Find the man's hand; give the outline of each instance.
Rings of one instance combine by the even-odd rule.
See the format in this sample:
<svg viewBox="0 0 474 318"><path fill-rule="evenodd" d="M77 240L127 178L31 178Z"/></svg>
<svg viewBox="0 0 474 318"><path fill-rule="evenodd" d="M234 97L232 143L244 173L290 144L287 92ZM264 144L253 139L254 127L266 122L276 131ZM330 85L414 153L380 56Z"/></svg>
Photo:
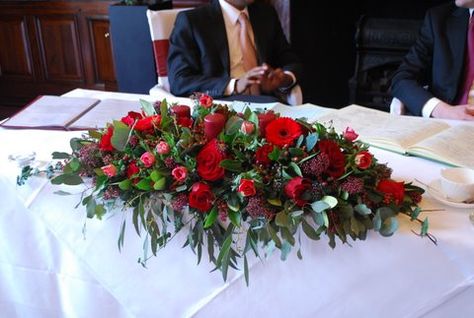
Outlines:
<svg viewBox="0 0 474 318"><path fill-rule="evenodd" d="M262 66L267 66L268 70L265 76L261 79L260 88L262 92L268 94L273 92L279 88L283 88L291 86L293 80L291 76L287 74L280 68L273 69L265 64Z"/></svg>
<svg viewBox="0 0 474 318"><path fill-rule="evenodd" d="M465 120L469 120L474 121L474 105L467 104L454 106L448 104L444 102L440 102L434 109L432 113L432 117L439 118L450 119Z"/></svg>
<svg viewBox="0 0 474 318"><path fill-rule="evenodd" d="M235 86L234 93L238 94L242 94L247 88L254 84L261 84L262 79L268 71L268 66L265 64L261 65L263 66L258 66L250 70L239 78L237 80Z"/></svg>

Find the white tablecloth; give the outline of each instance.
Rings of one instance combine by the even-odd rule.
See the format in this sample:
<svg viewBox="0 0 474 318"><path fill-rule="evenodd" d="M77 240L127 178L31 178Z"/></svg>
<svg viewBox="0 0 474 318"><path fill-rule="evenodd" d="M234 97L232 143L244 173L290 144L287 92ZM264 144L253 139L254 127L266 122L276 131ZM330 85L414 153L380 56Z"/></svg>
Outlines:
<svg viewBox="0 0 474 318"><path fill-rule="evenodd" d="M204 256L200 265L196 266L196 258L189 248L181 249L186 236L179 234L157 257L151 258L146 269L136 262L141 255L142 239L137 236L130 221L126 230L124 250L120 253L117 246L120 225L126 214L118 213L100 221L86 219L83 208L73 209L79 201L79 195L61 196L53 193L60 189L78 193L77 188L51 185L42 178L31 179L23 188L13 185L19 168L7 158L9 154L35 150L39 161L48 161L52 150L68 151L68 140L81 132L66 132L19 130L0 130L0 187L0 317L303 317L474 317L474 227L468 220L469 209L456 209L443 205L426 194L422 203L422 208L442 210L423 213L429 216L431 233L439 240L436 247L428 238L419 238L410 231L420 229L418 224L400 215L400 228L393 237L385 238L371 232L366 241L351 242L352 246L339 244L334 251L328 246L326 238L316 242L303 239L303 260L297 260L294 250L286 262L280 261L278 251L263 262L253 259L250 265L250 286L246 287L242 272L230 271L226 284L218 271L209 273L213 267ZM416 179L428 183L437 178L443 165L422 159L402 156L377 149L370 149L381 162L387 162L394 170L394 178L410 181Z"/></svg>

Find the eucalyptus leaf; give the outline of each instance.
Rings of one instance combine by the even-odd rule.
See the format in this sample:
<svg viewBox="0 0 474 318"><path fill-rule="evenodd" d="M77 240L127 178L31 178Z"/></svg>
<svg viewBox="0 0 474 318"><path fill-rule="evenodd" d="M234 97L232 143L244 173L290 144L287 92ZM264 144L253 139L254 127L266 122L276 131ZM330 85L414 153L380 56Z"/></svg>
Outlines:
<svg viewBox="0 0 474 318"><path fill-rule="evenodd" d="M282 261L284 261L288 258L287 257L291 251L291 244L285 240L283 240L281 248L281 257L280 257Z"/></svg>
<svg viewBox="0 0 474 318"><path fill-rule="evenodd" d="M310 133L306 138L306 142L307 150L310 151L314 148L318 141L319 137L320 136L316 133Z"/></svg>
<svg viewBox="0 0 474 318"><path fill-rule="evenodd" d="M271 205L276 206L280 206L278 207L282 206L282 203L280 199L278 198L269 198L268 200L267 198L267 203L268 201Z"/></svg>
<svg viewBox="0 0 474 318"><path fill-rule="evenodd" d="M83 183L83 181L81 177L75 174L63 174L55 177L51 180L51 183L57 185L61 184L70 185L78 185Z"/></svg>
<svg viewBox="0 0 474 318"><path fill-rule="evenodd" d="M295 162L291 162L289 165L296 175L301 177L303 176L300 168Z"/></svg>
<svg viewBox="0 0 474 318"><path fill-rule="evenodd" d="M316 232L312 226L303 218L302 221L302 227L303 231L310 239L315 240L319 240L320 238L320 237Z"/></svg>
<svg viewBox="0 0 474 318"><path fill-rule="evenodd" d="M113 134L111 139L111 143L114 148L119 151L124 151L125 148L128 142L128 140L130 132L130 128L124 123L120 121L114 121L113 123L114 127Z"/></svg>
<svg viewBox="0 0 474 318"><path fill-rule="evenodd" d="M320 200L326 203L331 209L337 206L338 202L337 198L336 198L332 196L329 196L325 195L327 196L322 196L324 197Z"/></svg>
<svg viewBox="0 0 474 318"><path fill-rule="evenodd" d="M149 116L156 115L156 111L152 103L143 99L140 99L140 104L143 111L146 116Z"/></svg>
<svg viewBox="0 0 474 318"><path fill-rule="evenodd" d="M311 204L311 208L317 213L320 213L326 210L331 208L331 207L327 202L320 200L321 201L316 201Z"/></svg>
<svg viewBox="0 0 474 318"><path fill-rule="evenodd" d="M63 159L68 159L72 156L68 153L62 152L53 152L52 155L52 159L62 160Z"/></svg>
<svg viewBox="0 0 474 318"><path fill-rule="evenodd" d="M382 236L386 236L387 237L393 235L394 233L398 228L398 221L396 217L390 217L383 221L383 222L379 232Z"/></svg>
<svg viewBox="0 0 474 318"><path fill-rule="evenodd" d="M372 210L369 208L364 204L359 204L355 206L354 209L357 213L364 216L369 215L372 213Z"/></svg>
<svg viewBox="0 0 474 318"><path fill-rule="evenodd" d="M290 221L288 216L285 211L280 211L282 212L277 213L275 218L275 222L278 226L282 227L286 227L290 226Z"/></svg>
<svg viewBox="0 0 474 318"><path fill-rule="evenodd" d="M426 217L423 222L422 224L421 231L421 236L424 236L428 234L429 224L428 218Z"/></svg>

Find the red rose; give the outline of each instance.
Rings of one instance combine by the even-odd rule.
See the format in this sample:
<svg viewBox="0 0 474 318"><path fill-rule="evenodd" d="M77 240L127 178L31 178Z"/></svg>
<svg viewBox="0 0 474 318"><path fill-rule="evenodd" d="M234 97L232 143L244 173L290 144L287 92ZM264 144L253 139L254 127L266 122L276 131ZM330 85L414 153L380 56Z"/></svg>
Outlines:
<svg viewBox="0 0 474 318"><path fill-rule="evenodd" d="M337 178L343 175L345 171L345 157L337 143L331 140L319 140L318 145L320 152L326 154L329 159L329 166L325 173L334 178Z"/></svg>
<svg viewBox="0 0 474 318"><path fill-rule="evenodd" d="M370 167L370 164L371 166L373 156L367 151L361 151L355 156L354 161L358 168L362 170L364 170Z"/></svg>
<svg viewBox="0 0 474 318"><path fill-rule="evenodd" d="M117 173L117 168L112 164L111 164L101 167L102 172L108 177L110 178L115 176Z"/></svg>
<svg viewBox="0 0 474 318"><path fill-rule="evenodd" d="M240 184L238 188L238 192L239 192L245 197L249 196L253 196L256 194L256 190L254 185L254 181L249 179L241 179L240 182Z"/></svg>
<svg viewBox="0 0 474 318"><path fill-rule="evenodd" d="M146 152L141 155L140 160L144 165L147 168L151 167L155 162L155 157L152 153L148 152Z"/></svg>
<svg viewBox="0 0 474 318"><path fill-rule="evenodd" d="M275 145L280 146L286 146L292 144L295 139L299 138L302 134L302 130L300 125L296 121L290 118L282 117L274 120L267 125L265 132L265 137L267 141Z"/></svg>
<svg viewBox="0 0 474 318"><path fill-rule="evenodd" d="M159 115L152 115L154 116L149 116L138 120L135 125L134 129L138 131L147 131L153 129L153 127L159 125L161 122L161 116Z"/></svg>
<svg viewBox="0 0 474 318"><path fill-rule="evenodd" d="M102 136L99 145L99 149L103 151L113 151L114 149L111 143L111 139L113 134L113 126L109 126L106 133L103 135Z"/></svg>
<svg viewBox="0 0 474 318"><path fill-rule="evenodd" d="M273 151L273 145L267 144L266 144L261 147L258 148L256 152L256 161L258 164L262 164L267 165L271 163L271 161L269 157L268 158L269 154Z"/></svg>
<svg viewBox="0 0 474 318"><path fill-rule="evenodd" d="M258 114L258 118L259 122L258 121L260 136L265 136L265 133L267 125L271 122L277 118L277 117L273 111L269 111L265 113Z"/></svg>
<svg viewBox="0 0 474 318"><path fill-rule="evenodd" d="M127 178L129 179L134 175L138 174L139 172L139 168L137 166L135 161L132 161L128 166L126 172Z"/></svg>
<svg viewBox="0 0 474 318"><path fill-rule="evenodd" d="M173 177L177 182L184 182L187 176L187 171L186 167L182 166L177 166L179 167L174 168L171 173Z"/></svg>
<svg viewBox="0 0 474 318"><path fill-rule="evenodd" d="M355 132L352 128L348 127L347 127L343 134L343 137L347 140L352 142L353 141L357 139L359 135L356 133Z"/></svg>
<svg viewBox="0 0 474 318"><path fill-rule="evenodd" d="M286 196L293 200L300 207L307 203L307 199L306 201L304 197L305 192L311 188L311 183L308 179L304 179L301 177L295 177L289 181L286 185L284 189Z"/></svg>
<svg viewBox="0 0 474 318"><path fill-rule="evenodd" d="M384 179L379 182L377 186L377 190L385 194L385 200L387 203L391 201L392 198L396 205L398 205L402 202L405 194L405 191L404 182L397 182L393 180L388 179Z"/></svg>
<svg viewBox="0 0 474 318"><path fill-rule="evenodd" d="M142 116L140 113L132 111L131 111L126 115L128 116L122 117L121 121L126 124L130 127L134 124L135 120L142 118Z"/></svg>
<svg viewBox="0 0 474 318"><path fill-rule="evenodd" d="M211 181L215 181L221 179L224 175L224 168L220 167L220 162L225 159L225 155L223 150L220 147L216 139L213 139L205 145L198 154L196 158L197 164L197 171L200 177L205 180Z"/></svg>
<svg viewBox="0 0 474 318"><path fill-rule="evenodd" d="M209 185L199 182L198 182L193 185L189 194L189 205L191 208L195 208L201 212L205 212L209 210L212 206L214 200L214 196Z"/></svg>
<svg viewBox="0 0 474 318"><path fill-rule="evenodd" d="M211 96L204 94L202 94L199 99L199 102L202 107L206 108L210 108L212 106L213 102L213 98Z"/></svg>

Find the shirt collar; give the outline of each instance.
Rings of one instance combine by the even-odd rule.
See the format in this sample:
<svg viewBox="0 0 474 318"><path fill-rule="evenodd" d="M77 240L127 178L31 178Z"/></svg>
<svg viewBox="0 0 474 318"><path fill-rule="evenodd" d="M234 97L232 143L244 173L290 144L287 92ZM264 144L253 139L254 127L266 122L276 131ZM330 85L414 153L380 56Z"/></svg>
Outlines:
<svg viewBox="0 0 474 318"><path fill-rule="evenodd" d="M474 8L469 8L469 12L470 18L472 16L474 9Z"/></svg>
<svg viewBox="0 0 474 318"><path fill-rule="evenodd" d="M241 11L236 8L224 0L219 0L219 3L221 7L223 14L225 14L232 23L232 24L236 24L241 13L242 12L243 12L249 17L247 6L244 10Z"/></svg>

